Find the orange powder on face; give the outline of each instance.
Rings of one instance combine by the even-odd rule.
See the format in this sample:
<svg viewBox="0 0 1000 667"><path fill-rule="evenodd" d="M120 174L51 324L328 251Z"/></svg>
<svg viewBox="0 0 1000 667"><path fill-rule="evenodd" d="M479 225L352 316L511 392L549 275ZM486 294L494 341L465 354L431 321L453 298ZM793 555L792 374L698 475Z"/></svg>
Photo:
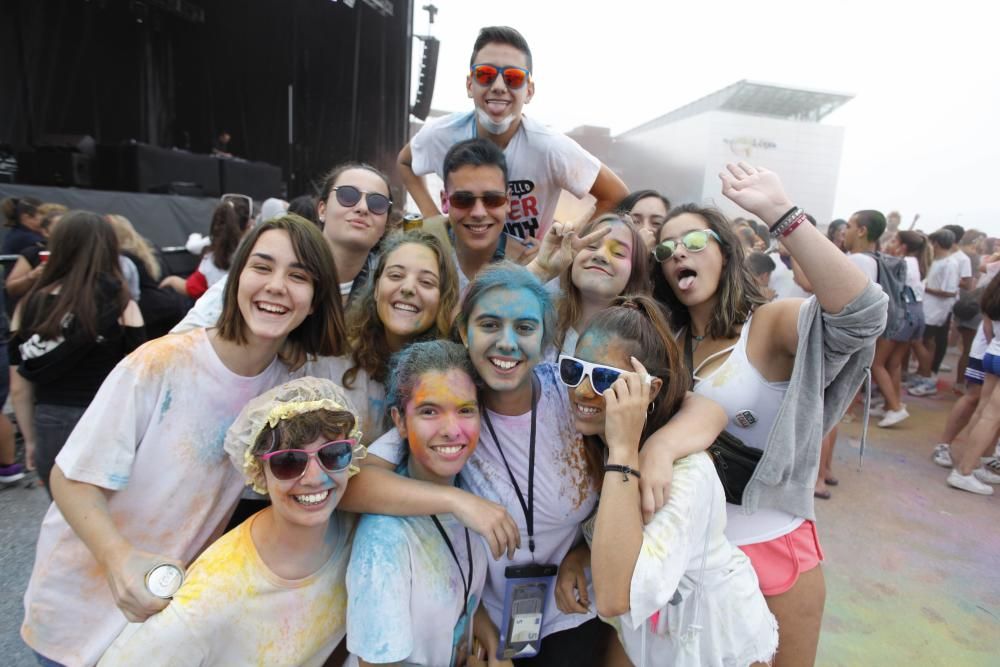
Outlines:
<svg viewBox="0 0 1000 667"><path fill-rule="evenodd" d="M470 378L463 372L453 369L445 373L434 371L423 374L415 387L411 398L406 407L406 416L407 438L412 454L422 461L426 461L428 454L428 444L439 432L443 425L442 420L431 423L420 420L416 412L423 405L435 405L438 414L456 412L464 406L476 406L476 394L475 387ZM478 441L479 431L479 423L477 419L459 420L459 429L465 439L469 442L468 452L471 456Z"/></svg>

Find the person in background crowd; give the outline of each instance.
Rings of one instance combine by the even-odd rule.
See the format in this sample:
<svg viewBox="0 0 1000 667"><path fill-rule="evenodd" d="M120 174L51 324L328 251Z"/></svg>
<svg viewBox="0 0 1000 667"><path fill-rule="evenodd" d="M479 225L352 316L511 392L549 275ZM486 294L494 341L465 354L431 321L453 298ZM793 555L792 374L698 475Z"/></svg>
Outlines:
<svg viewBox="0 0 1000 667"><path fill-rule="evenodd" d="M21 632L23 640L46 659L71 667L94 664L129 622L140 622L163 609L168 601L154 596L144 585L144 574L163 562L183 569L207 546L232 513L244 484L243 477L228 461L223 445L225 432L248 401L287 379L288 369L276 356L288 339L309 355L342 355L345 336L342 308L336 296L336 272L329 248L314 225L296 216L286 216L256 227L237 251L217 328L161 337L134 351L110 373L57 458L52 473L53 503L42 523L32 576L25 595L25 617Z"/></svg>
<svg viewBox="0 0 1000 667"><path fill-rule="evenodd" d="M960 338L960 355L956 372L955 391L961 393L966 389L965 370L967 365L972 344L981 321L981 315L978 302L981 295L976 284L982 258L981 253L985 233L973 229L966 231L959 244L959 251L970 259L971 271L972 275L965 288L960 286L959 299L953 307L953 314L957 331Z"/></svg>
<svg viewBox="0 0 1000 667"><path fill-rule="evenodd" d="M136 231L129 220L123 216L113 214L106 216L118 240L121 255L130 260L137 270L140 296L138 304L145 324L147 338L153 339L165 334L183 317L189 302L174 290L158 286L163 270L157 250Z"/></svg>
<svg viewBox="0 0 1000 667"><path fill-rule="evenodd" d="M829 224L826 234L828 239L837 247L845 253L848 251L845 245L845 239L847 222L842 219L836 219Z"/></svg>
<svg viewBox="0 0 1000 667"><path fill-rule="evenodd" d="M596 515L584 524L584 533L590 546L596 608L601 617L616 625L631 664L700 667L770 663L777 647L778 627L766 604L748 557L725 539L725 495L711 458L701 451L674 461L670 499L645 527L640 509L638 461L645 439L668 421L683 401L689 382L679 349L660 306L648 296L619 297L589 323L573 352L560 358L560 378L567 387L577 430L588 448L589 471L601 494Z"/></svg>
<svg viewBox="0 0 1000 667"><path fill-rule="evenodd" d="M955 464L947 479L947 484L954 488L983 495L993 495L994 491L991 485L1000 484L1000 475L994 469L983 467L981 459L996 446L1000 423L1000 392L996 389L1000 380L1000 335L996 328L1000 322L1000 276L996 276L985 289L980 302L985 336L990 341L983 357L984 381L978 406L965 431L967 435L963 447L952 446L950 454Z"/></svg>
<svg viewBox="0 0 1000 667"><path fill-rule="evenodd" d="M0 410L0 483L5 484L16 482L24 477L25 468L34 469L33 457L35 444L31 442L32 448L28 449L26 440L25 464L18 463L16 459L15 436L13 425L4 413ZM5 298L3 290L0 290L0 407L5 403L10 389L9 379L15 367L8 364L8 341L9 335L4 302Z"/></svg>
<svg viewBox="0 0 1000 667"><path fill-rule="evenodd" d="M473 627L490 621L479 605L488 570L488 554L482 538L470 531L449 514L405 517L369 514L361 517L347 574L348 606L347 616L348 646L353 658L348 665L400 664L438 666L466 665L469 657L477 657L472 649ZM475 371L463 346L449 341L435 340L414 343L393 355L387 403L405 452L396 472L408 478L451 487L476 448L480 437L480 418Z"/></svg>
<svg viewBox="0 0 1000 667"><path fill-rule="evenodd" d="M972 258L964 252L961 246L961 242L965 235L965 228L954 223L949 225L943 225L942 228L952 232L954 238L954 242L949 254L958 267L959 283L960 289L967 290L974 288Z"/></svg>
<svg viewBox="0 0 1000 667"><path fill-rule="evenodd" d="M146 335L140 310L129 294L120 271L118 242L109 223L95 213L75 211L66 214L54 232L50 244L52 255L35 285L18 306L12 322L12 361L28 384L25 389L32 414L23 416L31 419L36 440L33 458L40 479L51 496L49 485L50 472L62 447L104 380L119 361L145 341Z"/></svg>
<svg viewBox="0 0 1000 667"><path fill-rule="evenodd" d="M642 232L628 215L604 214L585 224L578 232L584 237L604 227L610 228L608 235L589 244L576 254L571 265L561 274L562 297L557 300L557 325L554 353L572 354L575 350L579 332L583 331L594 316L609 306L613 299L624 294L649 294L651 290L648 247Z"/></svg>
<svg viewBox="0 0 1000 667"><path fill-rule="evenodd" d="M318 218L316 197L308 195L302 195L291 200L288 204L288 212L296 214L312 222L322 229Z"/></svg>
<svg viewBox="0 0 1000 667"><path fill-rule="evenodd" d="M5 284L8 300L7 304L8 312L12 313L17 302L33 285L41 274L40 266L44 257L40 253L46 249L47 241L51 234L54 226L68 209L64 205L47 203L38 207L38 212L42 216L39 228L41 235L45 238L45 242L32 245L23 249L5 279Z"/></svg>
<svg viewBox="0 0 1000 667"><path fill-rule="evenodd" d="M436 171L443 181L446 175L442 170L446 153L456 142L477 137L487 139L505 152L510 172L508 182L502 190L512 199L506 213L506 232L536 248L552 224L561 189L581 198L589 193L595 197L597 214L609 211L628 194L628 189L618 176L574 141L523 115L523 107L534 97L531 50L522 35L511 27L486 27L481 29L472 51L466 89L475 107L473 111L454 113L427 123L400 152L397 161L404 184L426 219L440 214L422 176Z"/></svg>
<svg viewBox="0 0 1000 667"><path fill-rule="evenodd" d="M775 293L769 287L771 276L776 267L776 263L771 256L755 250L747 254L746 261L749 271L757 283L762 295L769 301L775 299Z"/></svg>
<svg viewBox="0 0 1000 667"><path fill-rule="evenodd" d="M727 537L749 556L780 631L776 667L814 664L825 599L825 583L820 563L823 558L815 528L814 492L822 437L839 421L862 383L874 352L874 342L886 326L887 296L791 204L776 174L741 162L729 165L722 174L723 194L770 226L773 237L780 238L815 288L815 296L805 301L784 299L766 303L745 266L742 246L721 212L689 205L674 208L661 230L655 256L662 266L654 274L654 295L669 307L673 325L690 356L696 391L722 405L729 417L728 430L747 446L763 451L755 471L741 496L742 505L727 505ZM658 460L655 443L645 445L647 462ZM649 473L663 471L663 465L653 465Z"/></svg>
<svg viewBox="0 0 1000 667"><path fill-rule="evenodd" d="M985 378L983 359L991 341L987 336L985 324L981 321L971 347L969 358L965 372L966 390L957 400L950 411L939 442L933 449L932 460L937 464L947 468L953 467L953 460L951 454L951 445L969 426L981 399L981 392ZM1000 474L1000 461L994 455L982 464L993 473Z"/></svg>
<svg viewBox="0 0 1000 667"><path fill-rule="evenodd" d="M0 212L3 216L4 220L3 224L8 230L0 247L0 254L18 254L28 247L45 243L45 238L41 232L41 226L42 216L38 209L44 204L35 197L25 197L17 198L11 197L0 202Z"/></svg>
<svg viewBox="0 0 1000 667"><path fill-rule="evenodd" d="M954 233L947 229L941 229L928 236L933 252L934 259L925 282L923 304L925 319L925 330L923 340L914 342L913 348L919 362L917 373L906 390L909 394L917 396L929 396L937 393L937 373L946 352L951 309L957 299L960 281L960 269L951 256L951 250L954 244Z"/></svg>
<svg viewBox="0 0 1000 667"><path fill-rule="evenodd" d="M236 250L242 238L251 227L252 213L248 201L241 198L233 198L222 202L216 206L211 220L209 236L210 242L203 252L198 268L186 280L177 276L168 276L161 281L160 286L174 289L177 293L197 300L212 286L226 277Z"/></svg>
<svg viewBox="0 0 1000 667"><path fill-rule="evenodd" d="M671 207L669 199L655 190L648 189L635 191L626 196L615 209L618 214L628 214L638 227L646 244L651 252L658 231Z"/></svg>
<svg viewBox="0 0 1000 667"><path fill-rule="evenodd" d="M228 130L222 129L217 135L212 148L211 155L219 157L230 158L234 156L230 151L230 144L232 137Z"/></svg>
<svg viewBox="0 0 1000 667"><path fill-rule="evenodd" d="M189 568L183 582L165 609L141 623L130 624L102 657L99 667L248 665L252 664L321 666L344 638L346 618L345 574L351 551L354 526L353 516L334 511L356 468L352 465L355 449L360 453L355 410L340 388L328 380L301 378L281 385L251 400L229 428L224 445L231 463L249 485L270 497L272 503L209 546Z"/></svg>

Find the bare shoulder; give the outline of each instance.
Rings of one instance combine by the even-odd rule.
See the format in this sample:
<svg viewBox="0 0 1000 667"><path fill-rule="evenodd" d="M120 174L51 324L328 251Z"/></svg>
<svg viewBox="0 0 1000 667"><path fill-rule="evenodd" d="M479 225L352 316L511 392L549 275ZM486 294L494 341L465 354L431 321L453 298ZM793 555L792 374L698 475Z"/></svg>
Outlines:
<svg viewBox="0 0 1000 667"><path fill-rule="evenodd" d="M794 355L798 345L798 319L801 308L806 300L799 298L789 298L774 301L759 307L755 312L753 319L751 344L759 349L762 342L767 354L779 354Z"/></svg>

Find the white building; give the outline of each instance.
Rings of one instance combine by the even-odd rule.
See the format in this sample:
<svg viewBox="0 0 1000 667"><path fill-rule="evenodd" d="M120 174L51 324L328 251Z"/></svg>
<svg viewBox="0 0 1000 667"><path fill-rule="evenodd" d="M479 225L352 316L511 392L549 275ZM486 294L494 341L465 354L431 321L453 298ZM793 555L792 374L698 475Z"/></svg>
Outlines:
<svg viewBox="0 0 1000 667"><path fill-rule="evenodd" d="M851 99L852 95L793 88L748 81L740 81L615 137L608 158L608 165L621 175L631 190L650 188L660 191L674 203L690 202L715 205L730 216L747 215L722 195L718 175L727 162L743 160L777 172L796 203L812 214L822 226L832 220L844 131L842 127L820 124L823 118Z"/></svg>

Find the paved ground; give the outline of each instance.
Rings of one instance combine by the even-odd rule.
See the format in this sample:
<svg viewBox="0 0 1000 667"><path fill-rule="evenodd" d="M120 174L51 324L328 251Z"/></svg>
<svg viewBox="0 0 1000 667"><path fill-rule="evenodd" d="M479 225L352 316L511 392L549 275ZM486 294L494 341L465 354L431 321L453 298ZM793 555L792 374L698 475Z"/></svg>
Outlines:
<svg viewBox="0 0 1000 667"><path fill-rule="evenodd" d="M818 501L819 532L827 559L825 566L828 596L818 664L825 667L890 666L1000 666L1000 535L996 521L1000 513L1000 497L982 497L952 490L943 483L947 471L932 464L928 456L954 398L949 390L932 399L907 398L912 419L889 431L873 427L862 472L858 470L857 423L842 424L836 452L836 473L841 482L830 501ZM18 637L23 590L31 568L37 526L49 503L44 490L19 485L0 491L0 561L3 573L0 595L0 664L16 667L36 664Z"/></svg>

